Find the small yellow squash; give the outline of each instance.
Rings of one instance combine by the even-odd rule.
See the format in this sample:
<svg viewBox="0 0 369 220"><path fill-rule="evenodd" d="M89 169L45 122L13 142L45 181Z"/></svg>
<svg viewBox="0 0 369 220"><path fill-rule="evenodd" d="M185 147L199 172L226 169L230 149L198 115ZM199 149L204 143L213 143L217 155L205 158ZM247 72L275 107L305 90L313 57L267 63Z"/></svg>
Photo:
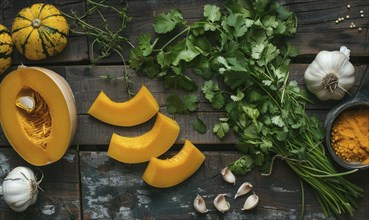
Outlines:
<svg viewBox="0 0 369 220"><path fill-rule="evenodd" d="M3 80L0 87L0 118L3 131L10 144L20 156L31 164L37 166L46 165L57 161L64 155L72 140L76 129L76 110L74 97L71 89L66 80L56 73L48 69L37 67L26 67L22 66L7 75Z"/></svg>
<svg viewBox="0 0 369 220"><path fill-rule="evenodd" d="M13 51L13 44L11 36L8 29L4 26L0 24L0 74L4 73L11 65L12 64L12 60L11 55Z"/></svg>
<svg viewBox="0 0 369 220"><path fill-rule="evenodd" d="M88 111L88 114L104 122L112 125L121 126L132 126L140 124L147 121L155 115L159 110L159 106L156 100L146 86L142 86L136 95L131 99L127 101L123 102L115 102L110 99L102 90L98 96L93 103Z"/></svg>
<svg viewBox="0 0 369 220"><path fill-rule="evenodd" d="M58 54L64 49L67 44L68 40L69 29L67 21L58 9L54 6L50 4L37 3L29 7L22 9L14 19L12 27L12 39L18 51L28 59L33 60L40 60Z"/></svg>
<svg viewBox="0 0 369 220"><path fill-rule="evenodd" d="M175 142L179 134L180 128L177 122L161 113L158 113L155 123L150 131L147 132L140 136L134 137L124 137L114 133L112 136L109 146L107 154L111 157L119 161L126 163L139 163L149 161L151 157L156 157L166 152Z"/></svg>
<svg viewBox="0 0 369 220"><path fill-rule="evenodd" d="M142 177L143 180L148 184L152 186L160 188L164 188L174 186L182 182L188 178L197 171L205 159L205 157L200 150L193 145L190 141L186 140L184 145L180 151L170 159L160 159L152 157Z"/></svg>

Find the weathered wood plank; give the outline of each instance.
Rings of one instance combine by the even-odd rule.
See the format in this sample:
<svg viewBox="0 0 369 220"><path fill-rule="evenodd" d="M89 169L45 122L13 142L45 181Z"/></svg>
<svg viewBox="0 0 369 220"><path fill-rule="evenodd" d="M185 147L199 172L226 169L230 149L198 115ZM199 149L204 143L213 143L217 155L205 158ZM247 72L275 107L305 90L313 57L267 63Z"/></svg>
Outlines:
<svg viewBox="0 0 369 220"><path fill-rule="evenodd" d="M6 177L7 173L17 166L26 166L31 168L40 176L40 172L44 173L44 178L40 185L43 191L39 191L38 199L36 203L28 208L25 212L19 213L13 212L1 198L0 202L0 219L35 219L39 220L44 219L58 219L62 220L69 219L81 219L80 192L79 169L79 160L78 151L70 149L59 162L42 167L35 167L30 165L21 158L14 150L1 148L0 151L0 172L1 182Z"/></svg>
<svg viewBox="0 0 369 220"><path fill-rule="evenodd" d="M74 93L78 115L77 132L73 143L81 145L108 145L113 132L129 136L135 136L149 130L153 124L153 120L138 126L129 128L113 126L104 123L86 114L89 108L102 89L113 101L125 101L129 99L125 89L123 78L124 66L50 66L48 67L66 78L70 85ZM173 90L168 90L164 88L160 81L150 79L130 70L132 75L131 79L134 83L132 90L135 94L144 83L151 91L161 107L160 111L176 120L182 128L177 143L183 143L183 139L191 139L194 143L201 144L234 144L237 140L235 135L231 134L222 139L217 138L212 132L213 126L223 114L221 111L213 110L204 98L200 90L194 92L199 98L198 112L187 115L181 114L170 115L166 109L166 100L169 95L173 93ZM339 103L339 101L327 101L323 102L313 98L314 103L306 106L307 110L314 114L316 114L324 120L325 115L331 108ZM304 86L303 74L308 64L292 64L290 70L292 80L297 80L300 85ZM204 121L208 127L208 131L204 134L200 134L193 129L191 124L197 117ZM354 95L364 73L366 65L357 65L356 70L357 74L356 85L350 92ZM1 129L0 130L0 146L5 146L9 145ZM116 80L107 80L100 77L108 75L118 78ZM199 83L202 80L198 79Z"/></svg>
<svg viewBox="0 0 369 220"><path fill-rule="evenodd" d="M369 38L367 33L369 18L366 14L369 13L369 3L366 1L357 0L353 1L338 1L330 0L322 2L310 1L283 0L282 4L286 5L291 11L295 12L298 19L298 30L296 36L290 41L299 48L302 55L310 55L315 54L320 50L335 50L344 44L351 49L353 56L367 56L369 53L368 42ZM346 19L342 22L336 24L336 20L342 17ZM361 18L360 13L361 9L365 12L365 16ZM349 28L352 21L356 26L356 28ZM349 19L345 18L347 14L351 17ZM350 4L350 9L347 9L347 4ZM358 31L359 26L363 31Z"/></svg>
<svg viewBox="0 0 369 220"><path fill-rule="evenodd" d="M367 44L369 40L367 32L369 16L360 17L360 9L369 13L369 3L358 0L350 1L351 9L347 9L347 2L343 1L338 2L334 0L330 0L322 2L312 1L280 0L278 1L296 14L298 23L298 27L296 35L289 40L293 45L297 46L302 57L311 57L321 50L337 50L340 46L345 45L352 50L352 55L358 57L363 57L369 55L369 48ZM194 1L188 0L179 2L177 1L149 1L131 0L126 2L128 3L128 15L132 17L132 22L128 24L126 34L131 42L135 44L136 38L139 34L148 33L153 34L152 25L154 16L160 13L169 11L174 8L180 9L184 14L184 18L190 21L196 21L202 16L204 4L209 4L222 5L224 2L217 0L208 0ZM117 18L108 11L104 11L104 15L110 23L109 24L113 29L118 26ZM92 24L97 25L101 24L101 20L98 15L90 15L88 21ZM121 59L114 54L111 58L103 60L104 63L122 63ZM334 23L338 17L346 17L348 14L350 18L338 24ZM113 5L119 7L120 5L118 1L113 1ZM350 28L351 21L355 23L356 28ZM362 31L357 31L360 26ZM128 56L128 52L124 55Z"/></svg>
<svg viewBox="0 0 369 220"><path fill-rule="evenodd" d="M113 218L126 219L233 219L298 219L301 213L301 194L300 183L297 176L286 166L284 162L277 161L271 176L262 176L256 171L244 176L237 176L237 183L233 185L224 182L219 174L220 170L229 163L238 158L241 154L230 152L205 152L206 158L205 162L195 174L179 185L165 189L157 189L146 184L141 178L147 163L131 165L118 162L108 157L105 152L80 152L83 217L87 219L109 219ZM259 206L255 210L249 211L240 211L246 197L233 198L239 186L246 180L254 185L254 191L260 198ZM304 219L326 219L310 187L305 187L305 212ZM214 209L212 201L218 193L226 193L232 209L223 215ZM198 193L203 196L210 211L206 214L199 214L194 211L192 203ZM355 219L363 218L369 214L365 207L369 199L366 195L360 203L360 208L355 213ZM367 178L356 181L364 185ZM177 153L172 151L168 156Z"/></svg>

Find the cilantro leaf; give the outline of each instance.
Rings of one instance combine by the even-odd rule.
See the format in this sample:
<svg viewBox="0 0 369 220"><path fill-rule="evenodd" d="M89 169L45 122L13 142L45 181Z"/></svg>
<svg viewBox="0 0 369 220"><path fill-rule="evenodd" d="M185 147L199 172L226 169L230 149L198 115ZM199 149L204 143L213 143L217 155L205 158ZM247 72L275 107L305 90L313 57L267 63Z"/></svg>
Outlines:
<svg viewBox="0 0 369 220"><path fill-rule="evenodd" d="M211 79L214 73L213 72L211 68L211 66L206 57L201 56L201 57L196 64L192 69L195 74L200 76L204 79L209 80Z"/></svg>
<svg viewBox="0 0 369 220"><path fill-rule="evenodd" d="M214 109L220 109L224 107L225 103L225 98L223 95L221 90L219 89L218 84L211 80L205 82L202 88L202 91L205 97L212 105Z"/></svg>
<svg viewBox="0 0 369 220"><path fill-rule="evenodd" d="M222 109L224 107L225 103L225 99L222 93L219 93L215 94L211 102L212 105L214 109Z"/></svg>
<svg viewBox="0 0 369 220"><path fill-rule="evenodd" d="M275 116L273 117L272 118L272 123L280 127L284 127L285 125L285 124L281 117L279 116Z"/></svg>
<svg viewBox="0 0 369 220"><path fill-rule="evenodd" d="M156 33L162 34L167 33L173 30L178 24L182 24L186 23L182 15L182 13L181 11L177 9L173 9L167 13L162 13L155 17L154 20L153 27Z"/></svg>
<svg viewBox="0 0 369 220"><path fill-rule="evenodd" d="M142 34L144 35L139 35L137 39L138 43L138 46L142 52L142 55L145 56L149 56L151 54L154 47L157 41L156 39L152 45L151 42L151 35L149 34Z"/></svg>
<svg viewBox="0 0 369 220"><path fill-rule="evenodd" d="M177 50L178 51L172 63L175 66L177 66L181 60L185 61L186 62L190 62L200 54L200 51L194 45L191 40L187 38L187 39L184 40L177 44L175 50Z"/></svg>
<svg viewBox="0 0 369 220"><path fill-rule="evenodd" d="M213 133L215 133L217 137L222 138L229 132L229 127L228 123L223 121L220 121L216 123L213 128Z"/></svg>
<svg viewBox="0 0 369 220"><path fill-rule="evenodd" d="M242 91L238 91L237 94L238 95L231 95L231 97L230 97L233 101L238 102L236 101L241 101L244 97L244 93Z"/></svg>
<svg viewBox="0 0 369 220"><path fill-rule="evenodd" d="M197 109L197 105L198 99L196 95L192 94L190 95L188 95L184 96L183 101L186 111L187 110L191 112L196 111Z"/></svg>
<svg viewBox="0 0 369 220"><path fill-rule="evenodd" d="M225 23L223 23L233 28L233 31L232 31L235 38L238 38L243 36L247 31L249 27L253 24L252 20L248 19L245 19L241 14L237 14L231 13L227 18ZM227 28L226 26L225 28Z"/></svg>
<svg viewBox="0 0 369 220"><path fill-rule="evenodd" d="M214 81L210 80L209 80L205 82L202 88L202 91L205 96L206 99L211 102L215 95L215 92L213 91L217 91L219 90L218 86Z"/></svg>
<svg viewBox="0 0 369 220"><path fill-rule="evenodd" d="M187 114L190 112L196 111L197 109L197 98L195 95L191 95L183 96L183 100L179 95L176 94L168 96L167 101L167 109L168 113L172 114L179 113L183 113Z"/></svg>
<svg viewBox="0 0 369 220"><path fill-rule="evenodd" d="M163 83L165 88L180 88L184 89L188 91L193 91L197 89L197 85L195 81L187 76L182 74L173 74L175 75L170 74L168 75L167 75L163 78L164 82ZM180 69L172 67L171 70L175 69L177 71L181 71Z"/></svg>
<svg viewBox="0 0 369 220"><path fill-rule="evenodd" d="M213 22L219 21L221 17L220 9L219 7L215 5L210 5L208 4L204 6L204 11L203 15L208 21Z"/></svg>
<svg viewBox="0 0 369 220"><path fill-rule="evenodd" d="M202 134L205 134L206 133L208 129L206 125L200 118L196 117L196 119L192 121L192 125L195 130Z"/></svg>
<svg viewBox="0 0 369 220"><path fill-rule="evenodd" d="M132 68L136 70L139 70L144 62L142 51L137 47L130 50L130 52L129 63Z"/></svg>
<svg viewBox="0 0 369 220"><path fill-rule="evenodd" d="M265 45L261 43L262 44L259 44L255 45L252 49L252 55L251 53L252 58L257 60L261 58L262 56L263 50L264 52Z"/></svg>
<svg viewBox="0 0 369 220"><path fill-rule="evenodd" d="M249 155L245 155L240 158L232 163L228 166L229 168L234 174L239 175L244 175L252 170L255 166L255 162L253 158Z"/></svg>

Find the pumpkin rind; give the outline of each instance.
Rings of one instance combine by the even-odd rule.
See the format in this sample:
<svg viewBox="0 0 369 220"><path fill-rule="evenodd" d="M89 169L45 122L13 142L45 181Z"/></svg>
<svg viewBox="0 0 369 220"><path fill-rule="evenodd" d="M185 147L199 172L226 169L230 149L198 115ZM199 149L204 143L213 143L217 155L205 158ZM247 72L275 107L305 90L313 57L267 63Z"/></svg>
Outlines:
<svg viewBox="0 0 369 220"><path fill-rule="evenodd" d="M65 79L53 71L44 68L36 67L21 67L7 75L3 80L0 87L0 116L2 129L7 139L16 152L25 160L31 164L37 166L43 166L58 161L65 153L71 143L75 133L76 127L76 117L77 117L74 97L71 89ZM17 99L30 91L34 93L40 101L35 103L43 104L44 117L30 118L34 115L30 115L15 105ZM31 120L38 120L34 122ZM43 133L41 131L48 131ZM35 127L31 126L38 125Z"/></svg>
<svg viewBox="0 0 369 220"><path fill-rule="evenodd" d="M12 39L18 51L28 59L33 60L40 60L58 54L64 49L67 44L69 31L68 24L66 20L59 10L54 6L50 4L37 3L29 7L22 9L14 19L12 27Z"/></svg>
<svg viewBox="0 0 369 220"><path fill-rule="evenodd" d="M151 130L145 133L140 136L134 137L126 137L113 133L109 146L107 154L108 156L121 162L128 163L139 163L149 161L151 157L156 157L166 152L175 142L179 134L180 128L177 122L161 113L158 113L157 117L153 126Z"/></svg>
<svg viewBox="0 0 369 220"><path fill-rule="evenodd" d="M193 145L190 141L186 140L184 145L180 151L170 159L160 159L153 157L151 158L145 171L142 178L146 183L152 186L160 188L164 188L174 186L182 182L188 178L197 171L205 159L205 157L201 151Z"/></svg>
<svg viewBox="0 0 369 220"><path fill-rule="evenodd" d="M13 51L13 44L11 36L8 29L4 26L0 24L0 74L4 73L11 65L12 64L12 60L11 56Z"/></svg>
<svg viewBox="0 0 369 220"><path fill-rule="evenodd" d="M140 124L145 122L152 118L159 110L159 106L156 100L146 86L142 86L135 96L129 100L124 102L115 102L110 99L102 90L93 103L87 113L103 122L113 125L120 126L132 126Z"/></svg>

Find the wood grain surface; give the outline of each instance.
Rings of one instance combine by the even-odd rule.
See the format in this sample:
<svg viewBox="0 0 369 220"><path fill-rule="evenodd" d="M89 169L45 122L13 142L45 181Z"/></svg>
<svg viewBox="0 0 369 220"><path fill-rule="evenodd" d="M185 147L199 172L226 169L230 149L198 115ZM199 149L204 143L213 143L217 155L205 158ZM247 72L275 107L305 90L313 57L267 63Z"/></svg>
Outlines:
<svg viewBox="0 0 369 220"><path fill-rule="evenodd" d="M129 165L113 160L106 155L106 150L113 132L128 136L136 136L149 130L153 123L153 119L144 124L129 128L108 125L88 115L87 111L98 94L102 89L114 101L128 101L123 80L124 66L121 58L114 54L96 65L91 64L94 54L91 38L71 33L68 45L62 53L41 61L30 61L20 56L16 50L13 54L13 66L0 79L13 70L21 63L31 66L42 66L53 70L65 78L69 83L75 96L78 116L77 131L71 147L61 160L53 164L38 168L31 166L16 154L0 128L0 181L13 168L20 165L28 166L45 175L37 203L22 213L14 213L0 198L0 219L149 219L299 219L302 212L302 195L299 178L279 159L270 176L263 176L256 170L245 176L237 176L237 181L235 185L226 184L219 175L220 169L241 156L232 145L238 140L232 132L223 139L217 138L211 131L214 124L223 113L212 109L199 90L194 92L200 100L197 112L186 115L170 115L166 110L166 98L175 91L165 89L160 81L148 79L142 73L133 71L127 66L134 83L132 90L136 93L143 84L149 88L159 103L161 112L176 120L182 129L174 147L162 157L171 157L181 148L184 139L189 139L205 153L206 161L195 174L179 185L166 189L158 189L148 186L141 178L147 163ZM344 45L351 49L351 61L355 66L356 84L349 92L354 96L369 62L368 34L369 22L369 1L365 0L336 1L332 0L319 1L313 0L277 0L296 14L298 21L297 35L287 40L298 48L299 56L294 59L290 67L290 79L298 82L301 88L305 87L303 75L306 68L320 50L338 50L340 46ZM123 35L135 45L137 35L144 33L153 33L152 24L155 15L178 7L183 13L186 20L194 21L201 17L204 4L223 5L222 0L127 0L128 14L132 19ZM84 0L0 0L0 22L10 29L15 15L23 8L38 2L52 3L65 13L75 12L80 15L84 14L88 7ZM331 217L331 219L369 219L369 172L363 169L348 178L364 188L365 193L354 216ZM260 198L260 205L252 211L241 211L241 207L246 197L233 199L235 191L245 181L251 182ZM305 185L305 211L302 219L326 219L312 190ZM308 113L317 115L323 120L330 109L337 105L340 101L320 101L312 97L313 102L306 106ZM231 206L230 212L223 214L216 211L212 205L212 201L218 193L226 193ZM203 196L210 211L206 214L198 214L193 210L192 203L198 193ZM201 119L208 125L208 131L204 134L197 133L192 127L191 122L197 117ZM118 18L107 10L102 12L112 28L119 27ZM102 22L100 16L90 15L85 19L90 24L101 26ZM123 5L120 0L108 0L114 6L119 7ZM343 22L336 24L336 18L351 16ZM124 55L127 60L130 46L122 45L126 50ZM350 22L354 22L357 28L349 28ZM108 75L116 79L107 80L102 77ZM360 10L364 11L364 17L360 16ZM198 84L204 82L198 77Z"/></svg>

